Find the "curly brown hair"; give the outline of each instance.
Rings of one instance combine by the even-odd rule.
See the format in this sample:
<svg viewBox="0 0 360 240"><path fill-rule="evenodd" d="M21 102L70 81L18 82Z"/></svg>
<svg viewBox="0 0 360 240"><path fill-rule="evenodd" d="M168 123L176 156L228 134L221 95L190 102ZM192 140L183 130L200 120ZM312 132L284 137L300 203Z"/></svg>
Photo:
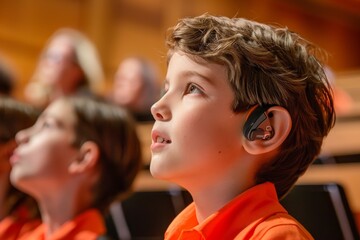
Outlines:
<svg viewBox="0 0 360 240"><path fill-rule="evenodd" d="M325 56L324 52L297 34L285 28L268 25L240 18L219 17L205 14L197 17L181 19L175 27L171 28L167 37L168 57L170 58L174 52L181 51L196 61L201 59L206 61L223 65L227 68L229 82L233 90L235 97L232 108L234 112L244 112L252 105L278 105L284 107L291 116L293 126L276 157L260 169L256 176L256 183L262 183L268 181L275 183L278 196L282 198L291 188L297 180L305 171L319 153L323 139L334 125L335 119L332 91L324 72L322 64L319 59Z"/></svg>

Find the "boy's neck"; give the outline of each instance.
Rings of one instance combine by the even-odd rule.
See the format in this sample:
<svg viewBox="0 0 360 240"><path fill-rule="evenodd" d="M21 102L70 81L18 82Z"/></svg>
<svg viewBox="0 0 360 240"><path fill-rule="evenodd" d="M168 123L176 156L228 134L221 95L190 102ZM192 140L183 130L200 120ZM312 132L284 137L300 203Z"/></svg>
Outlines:
<svg viewBox="0 0 360 240"><path fill-rule="evenodd" d="M223 175L218 177L216 181L211 182L205 186L199 186L195 189L188 189L190 192L194 200L198 222L200 223L212 214L217 211L223 207L240 194L247 190L255 185L254 177L255 171L255 164L250 164L246 166L239 164L243 166L241 168L235 167L231 168L228 172L224 172Z"/></svg>

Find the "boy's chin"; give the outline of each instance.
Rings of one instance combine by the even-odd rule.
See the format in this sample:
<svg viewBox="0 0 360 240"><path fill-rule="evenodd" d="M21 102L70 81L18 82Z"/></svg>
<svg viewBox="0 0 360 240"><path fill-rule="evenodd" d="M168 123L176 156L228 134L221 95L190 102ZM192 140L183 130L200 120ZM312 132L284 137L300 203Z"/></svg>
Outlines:
<svg viewBox="0 0 360 240"><path fill-rule="evenodd" d="M161 170L161 167L158 165L161 165L157 160L156 158L152 157L152 159L150 163L150 171L151 175L155 178L157 178L161 179L163 174Z"/></svg>
<svg viewBox="0 0 360 240"><path fill-rule="evenodd" d="M158 179L165 180L169 180L170 177L169 176L170 171L161 160L156 158L157 157L152 157L152 159L150 163L150 172L153 177Z"/></svg>

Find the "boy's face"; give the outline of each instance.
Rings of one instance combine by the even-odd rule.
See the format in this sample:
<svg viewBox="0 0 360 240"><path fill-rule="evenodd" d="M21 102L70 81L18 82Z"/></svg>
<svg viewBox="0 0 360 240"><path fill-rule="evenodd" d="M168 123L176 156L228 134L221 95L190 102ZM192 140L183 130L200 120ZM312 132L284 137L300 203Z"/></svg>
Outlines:
<svg viewBox="0 0 360 240"><path fill-rule="evenodd" d="M172 57L169 63L166 79L164 96L152 106L152 113L156 121L152 133L152 157L150 170L155 177L174 181L184 186L191 184L214 183L239 161L244 150L241 146L241 131L243 123L243 114L235 114L231 108L234 98L234 94L228 82L226 68L220 65L206 62L198 63L180 52L176 52Z"/></svg>
<svg viewBox="0 0 360 240"><path fill-rule="evenodd" d="M11 180L14 185L28 192L36 195L36 191L50 191L58 189L61 184L65 184L67 180L69 164L77 158L78 154L78 150L73 147L71 143L75 140L74 126L76 119L75 113L69 104L65 101L57 100L47 107L33 126L27 129L21 131L17 134L16 139L18 146L15 150L13 156L9 159L12 165L11 176Z"/></svg>

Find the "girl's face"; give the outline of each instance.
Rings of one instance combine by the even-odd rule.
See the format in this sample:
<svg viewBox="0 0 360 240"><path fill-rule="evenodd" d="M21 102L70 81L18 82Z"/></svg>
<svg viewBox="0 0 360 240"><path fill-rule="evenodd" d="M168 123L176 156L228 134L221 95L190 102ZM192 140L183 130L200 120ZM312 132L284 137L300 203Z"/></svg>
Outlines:
<svg viewBox="0 0 360 240"><path fill-rule="evenodd" d="M72 146L75 136L74 128L76 121L76 117L73 109L69 103L63 100L57 100L47 107L32 127L21 131L16 136L16 141L18 146L15 150L13 155L10 159L12 167L10 178L13 184L26 192L31 193L34 197L38 192L49 193L57 189L67 182L69 175L68 169L71 162L77 159L78 155L78 150Z"/></svg>
<svg viewBox="0 0 360 240"><path fill-rule="evenodd" d="M204 62L200 63L196 62L181 52L176 52L172 57L169 63L165 86L165 93L161 99L152 106L152 113L156 121L153 127L152 136L152 157L150 169L154 177L173 181L187 188L191 185L211 184L216 181L238 162L243 150L241 143L241 131L245 114L235 114L231 108L234 98L234 94L227 80L227 72L225 67L217 64Z"/></svg>

